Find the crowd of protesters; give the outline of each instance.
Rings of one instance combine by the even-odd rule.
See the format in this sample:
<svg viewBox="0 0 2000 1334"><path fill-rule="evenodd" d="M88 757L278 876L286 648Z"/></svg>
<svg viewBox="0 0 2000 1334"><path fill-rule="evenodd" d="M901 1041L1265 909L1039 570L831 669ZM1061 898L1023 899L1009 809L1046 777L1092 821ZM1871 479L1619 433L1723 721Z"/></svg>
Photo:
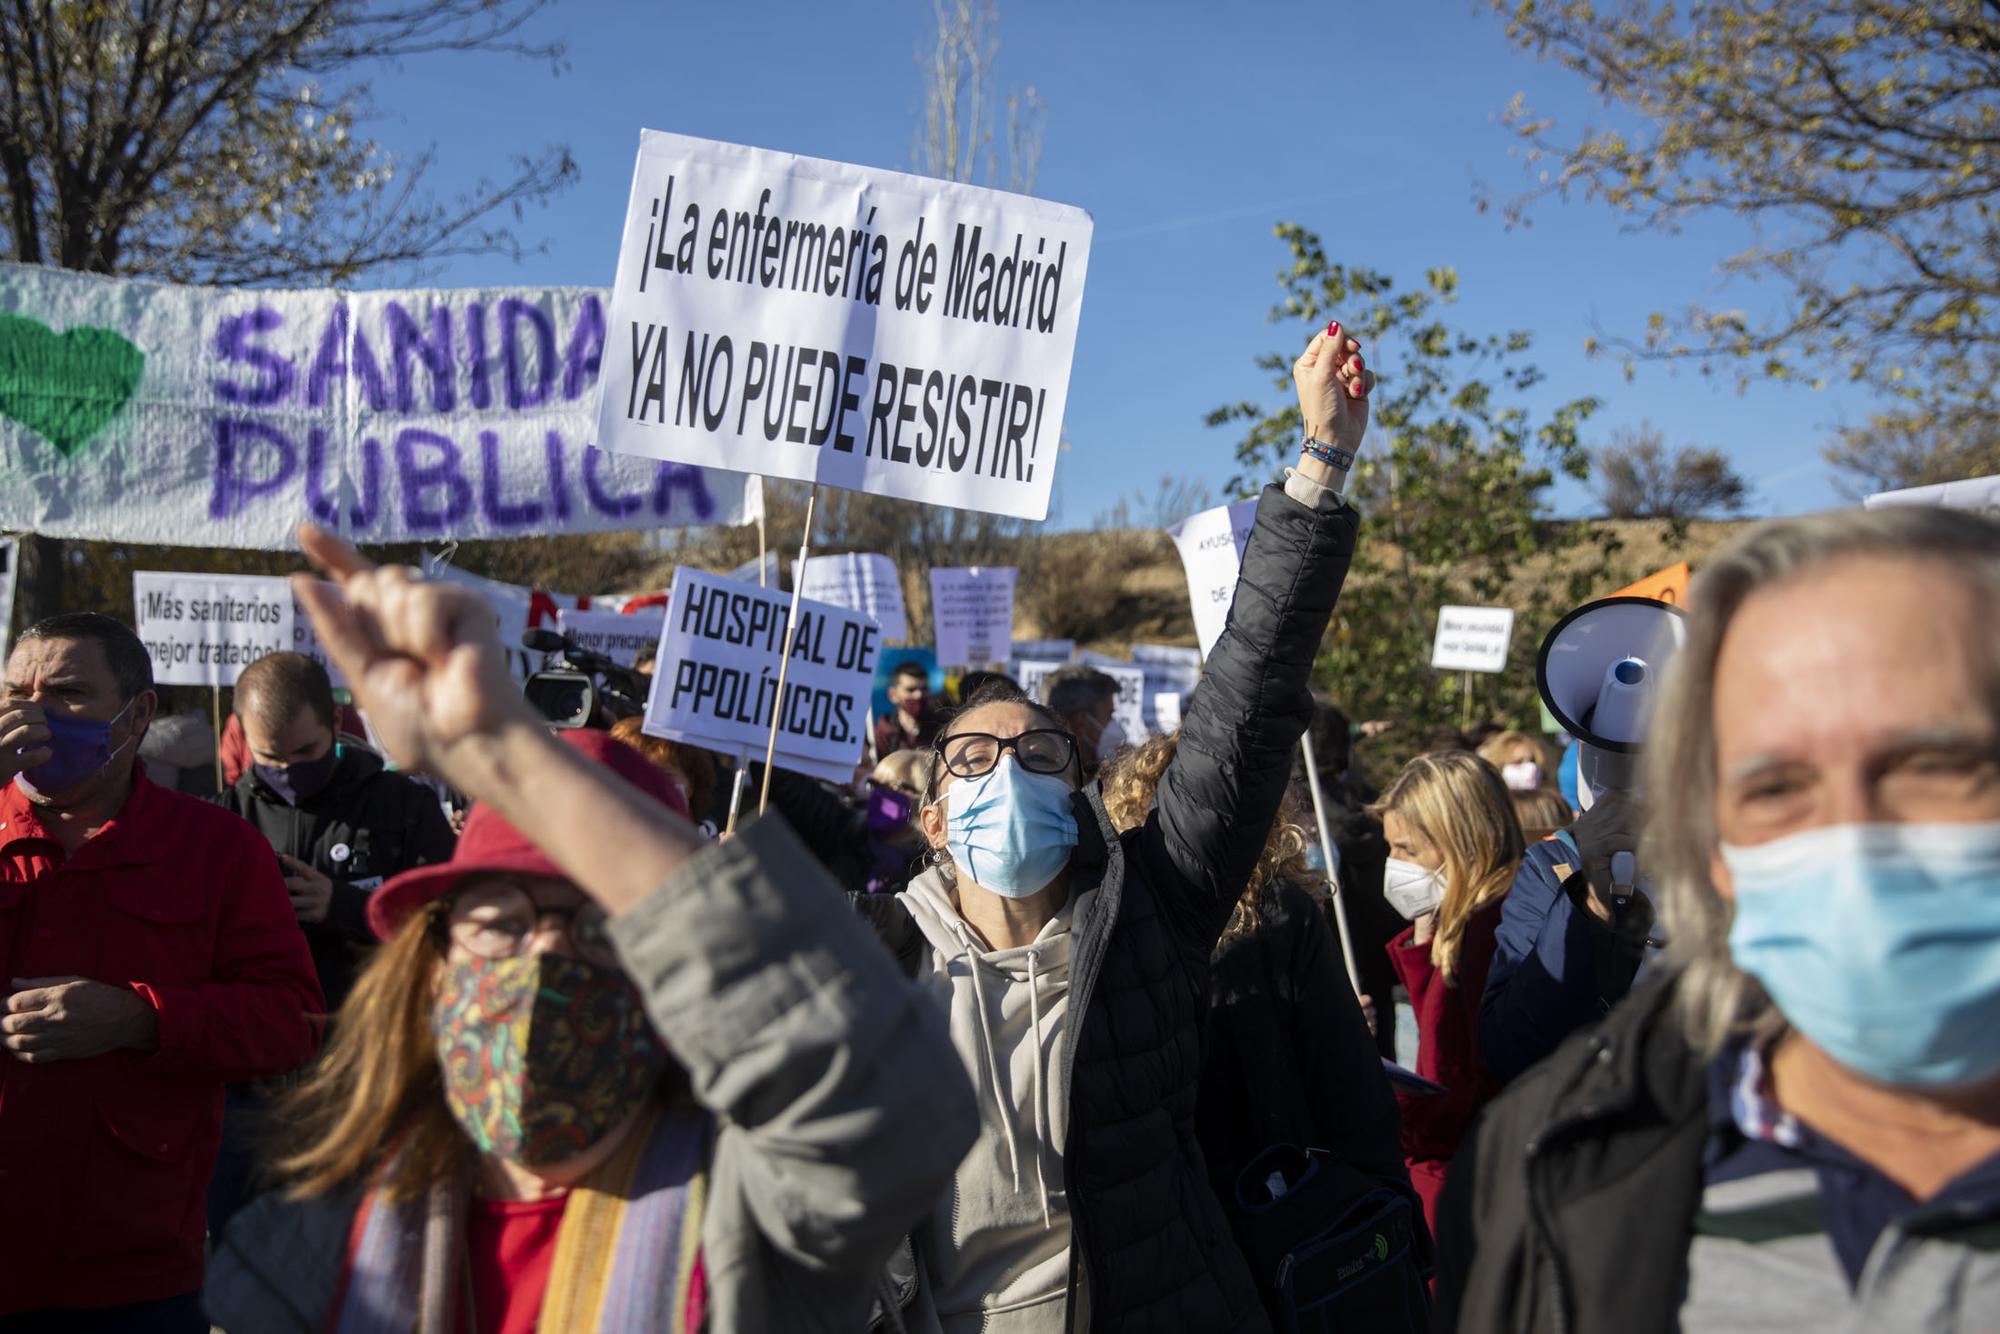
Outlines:
<svg viewBox="0 0 2000 1334"><path fill-rule="evenodd" d="M1105 672L1067 666L1032 696L998 672L972 673L941 694L923 666L899 666L852 787L772 771L769 817L740 819L765 772L620 722L606 730L549 728L516 686L477 593L371 563L318 529L300 537L330 583L295 586L346 692L311 658L279 652L244 669L226 730L161 712L145 648L126 625L90 612L30 625L7 659L0 742L0 1334L634 1331L1672 1331L1993 1329L2000 1296L2000 530L1989 517L1919 508L1774 521L1741 535L1702 570L1636 786L1602 789L1539 735L1402 725L1415 758L1375 786L1360 757L1387 723L1354 724L1310 679L1363 524L1344 496L1373 386L1357 340L1330 324L1294 364L1304 443L1259 500L1229 621L1173 734L1128 744Z"/></svg>

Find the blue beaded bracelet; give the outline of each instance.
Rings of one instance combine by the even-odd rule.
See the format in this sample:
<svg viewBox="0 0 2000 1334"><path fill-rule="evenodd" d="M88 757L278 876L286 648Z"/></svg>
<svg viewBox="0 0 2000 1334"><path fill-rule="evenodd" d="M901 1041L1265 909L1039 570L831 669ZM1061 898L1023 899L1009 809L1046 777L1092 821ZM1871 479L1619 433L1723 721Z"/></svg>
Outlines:
<svg viewBox="0 0 2000 1334"><path fill-rule="evenodd" d="M1302 437L1301 446L1302 451L1320 460L1337 471L1346 472L1351 470L1355 457L1353 452L1320 441L1309 435Z"/></svg>

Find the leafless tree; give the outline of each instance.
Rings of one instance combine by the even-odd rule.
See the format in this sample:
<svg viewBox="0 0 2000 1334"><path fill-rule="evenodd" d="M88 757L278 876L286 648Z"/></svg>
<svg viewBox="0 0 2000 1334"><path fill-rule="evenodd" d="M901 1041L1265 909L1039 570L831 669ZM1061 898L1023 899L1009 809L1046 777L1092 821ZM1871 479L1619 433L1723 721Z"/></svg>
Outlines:
<svg viewBox="0 0 2000 1334"><path fill-rule="evenodd" d="M451 199L427 189L431 152L399 162L364 132L374 114L369 75L396 60L450 52L510 53L561 67L562 47L526 38L527 23L549 0L124 0L9 0L0 17L0 258L99 273L218 285L346 283L378 270L418 273L450 256L523 250L513 228L524 208L572 182L577 168L565 147L553 146L517 156L505 172ZM66 559L58 542L30 539L21 590L24 615L33 618L61 607Z"/></svg>
<svg viewBox="0 0 2000 1334"><path fill-rule="evenodd" d="M997 10L992 0L932 0L937 34L930 50L918 50L918 62L925 76L925 112L916 143L916 169L924 174L961 182L972 182L984 156L984 183L1027 194L1033 191L1040 164L1046 108L1032 85L1005 94L1005 133L1006 169L1003 177L993 145L995 120L994 64L999 51Z"/></svg>
<svg viewBox="0 0 2000 1334"><path fill-rule="evenodd" d="M1646 424L1637 430L1620 433L1613 444L1599 451L1596 460L1597 491L1608 517L1686 520L1707 514L1740 512L1748 497L1748 486L1719 450L1691 447L1670 451L1659 431Z"/></svg>

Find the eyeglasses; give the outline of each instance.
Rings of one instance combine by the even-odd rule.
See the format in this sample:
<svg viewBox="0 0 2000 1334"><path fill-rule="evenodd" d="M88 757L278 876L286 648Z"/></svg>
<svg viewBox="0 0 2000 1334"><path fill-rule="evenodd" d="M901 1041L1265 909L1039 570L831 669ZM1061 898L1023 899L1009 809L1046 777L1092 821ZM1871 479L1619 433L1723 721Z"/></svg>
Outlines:
<svg viewBox="0 0 2000 1334"><path fill-rule="evenodd" d="M588 900L573 907L558 908L536 903L527 890L513 884L488 884L454 895L445 920L449 939L477 957L495 960L516 957L526 953L530 941L550 918L561 921L579 957L589 962L612 967L623 967L608 933L608 916L600 906Z"/></svg>
<svg viewBox="0 0 2000 1334"><path fill-rule="evenodd" d="M1055 774L1065 772L1074 763L1076 742L1068 732L1051 729L1030 730L1008 739L980 732L956 732L939 740L937 749L948 771L958 778L976 778L992 772L997 766L1003 753L1011 748L1024 771L1041 774Z"/></svg>

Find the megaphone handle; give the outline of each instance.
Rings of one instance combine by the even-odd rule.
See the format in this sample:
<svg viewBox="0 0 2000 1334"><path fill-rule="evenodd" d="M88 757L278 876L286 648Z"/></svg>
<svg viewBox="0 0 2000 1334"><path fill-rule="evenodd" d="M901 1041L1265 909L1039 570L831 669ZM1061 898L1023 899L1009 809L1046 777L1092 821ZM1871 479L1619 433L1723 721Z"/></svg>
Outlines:
<svg viewBox="0 0 2000 1334"><path fill-rule="evenodd" d="M1635 853L1621 850L1612 854L1611 869L1614 909L1621 912L1628 907L1637 881Z"/></svg>

